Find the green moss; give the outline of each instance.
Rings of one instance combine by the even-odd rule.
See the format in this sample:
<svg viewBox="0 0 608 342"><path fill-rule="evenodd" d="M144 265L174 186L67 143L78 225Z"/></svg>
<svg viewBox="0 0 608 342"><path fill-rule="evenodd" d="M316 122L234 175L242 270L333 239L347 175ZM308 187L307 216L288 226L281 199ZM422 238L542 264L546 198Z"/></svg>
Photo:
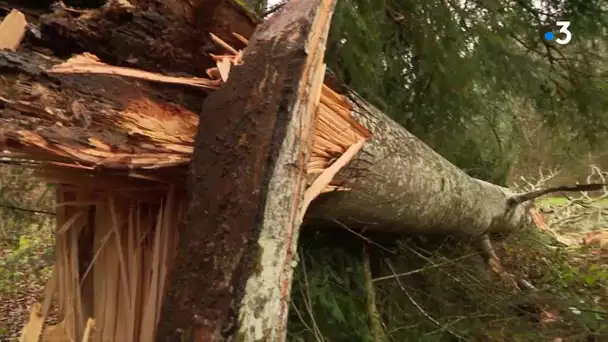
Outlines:
<svg viewBox="0 0 608 342"><path fill-rule="evenodd" d="M245 342L246 340L246 338L245 333L239 330L237 333L236 340L236 342Z"/></svg>
<svg viewBox="0 0 608 342"><path fill-rule="evenodd" d="M257 276L260 276L263 270L262 262L262 258L264 250L262 246L259 243L258 246L256 253L254 264L254 271Z"/></svg>
<svg viewBox="0 0 608 342"><path fill-rule="evenodd" d="M260 1L256 4L258 8L259 9L251 8L245 1L241 0L230 0L231 3L236 6L243 10L254 22L261 22L262 19L258 13L260 12L260 9L262 9L261 4L263 4L263 1Z"/></svg>

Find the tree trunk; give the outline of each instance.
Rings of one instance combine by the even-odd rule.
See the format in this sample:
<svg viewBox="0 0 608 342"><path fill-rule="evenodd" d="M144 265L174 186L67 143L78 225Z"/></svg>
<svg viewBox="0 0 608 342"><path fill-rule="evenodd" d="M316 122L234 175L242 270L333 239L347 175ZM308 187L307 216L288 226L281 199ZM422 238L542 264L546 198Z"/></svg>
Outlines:
<svg viewBox="0 0 608 342"><path fill-rule="evenodd" d="M219 341L235 339L245 341L283 341L286 336L286 325L294 256L302 217L304 188L306 184L306 162L311 149L314 109L320 96L324 71L323 59L331 15L335 0L292 1L279 15L258 27L244 54L244 66L233 69L226 84L207 98L201 117L192 163L191 202L187 223L181 231L179 253L170 281L171 286L164 303L159 335L172 341Z"/></svg>
<svg viewBox="0 0 608 342"><path fill-rule="evenodd" d="M244 66L234 67L226 84L206 99L200 119L196 115L206 94L197 89L138 82L116 76L54 74L46 71L60 60L29 53L0 52L0 69L4 74L0 84L0 147L24 151L30 159L52 150L55 160L109 172L129 172L187 164L193 154L190 183L192 195L188 221L181 229L179 256L169 282L171 287L163 306L159 340L221 341L230 339L276 341L284 340L294 255L302 213L305 208L306 164L310 159L314 114L320 96L325 40L335 0L292 1L255 32L244 55ZM385 115L350 92L351 112L346 112L373 135L355 159L335 177L345 189L328 193L315 201L307 216L338 220L356 226L399 233L475 235L516 230L526 221L525 206L508 204L509 190L469 177ZM138 1L148 9L104 9L76 18L65 10L41 18L41 40L54 51L65 54L88 51L113 64L166 73L170 72L201 76L212 63L205 53L213 51L207 32L213 31L234 46L244 47L231 32L249 36L256 23L248 16L232 9L232 1L164 2L157 8L152 6L156 1ZM146 175L162 177L161 170Z"/></svg>
<svg viewBox="0 0 608 342"><path fill-rule="evenodd" d="M470 177L433 151L423 143L389 118L351 93L352 116L373 132L373 139L367 143L356 161L338 176L353 190L330 193L317 200L309 216L373 223L368 228L399 232L442 233L478 235L487 231L512 230L523 217L519 209L507 216L506 197L510 194L508 190ZM234 3L226 0L191 2L181 7L171 1L142 0L138 2L145 9L120 9L97 11L90 15L75 18L70 14L62 11L41 17L42 41L56 52L74 53L88 51L115 65L131 66L150 71L168 71L199 76L212 64L204 52L213 50L208 34L195 35L197 31L212 30L231 45L243 47L242 43L232 36L231 32L246 34L253 32L255 21L242 12L234 11ZM197 113L200 107L200 91L169 86L158 87L153 84L144 93L153 92L155 97L167 103L178 103L193 113ZM101 76L87 75L83 76L66 76L62 79L90 78L96 79ZM13 66L17 57L6 55L5 63ZM195 13L211 12L197 21ZM161 38L156 37L162 27L167 27ZM88 100L85 95L83 103L95 103L95 99ZM186 135L184 145L190 144L191 138ZM120 112L103 111L111 116ZM49 61L39 61L43 65L50 65ZM71 112L66 104L62 111ZM71 89L79 90L80 85L74 85ZM6 95L6 99L16 98Z"/></svg>
<svg viewBox="0 0 608 342"><path fill-rule="evenodd" d="M474 237L489 233L507 233L517 230L527 221L526 206L510 206L506 199L513 194L510 190L469 176L437 153L386 115L361 99L352 91L348 95L353 109L350 113L354 119L372 132L373 136L355 160L338 175L343 185L352 190L331 192L323 195L315 201L309 210L308 217L338 220L349 225L370 230L378 230L397 233L435 234L450 234L468 237Z"/></svg>

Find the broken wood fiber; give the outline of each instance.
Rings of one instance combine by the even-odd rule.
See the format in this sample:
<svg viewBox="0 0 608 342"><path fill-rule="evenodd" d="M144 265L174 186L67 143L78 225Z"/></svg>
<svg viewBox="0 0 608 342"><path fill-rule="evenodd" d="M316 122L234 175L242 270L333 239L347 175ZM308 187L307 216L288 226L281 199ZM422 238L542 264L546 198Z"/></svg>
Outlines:
<svg viewBox="0 0 608 342"><path fill-rule="evenodd" d="M233 46L242 48L243 44L231 33L236 32L247 37L253 33L258 21L232 0L199 0L183 1L137 0L137 7L90 10L85 14L77 17L64 11L57 11L40 17L40 28L42 42L61 55L68 55L85 52L91 53L115 66L132 67L152 72L186 74L190 76L205 77L205 70L214 66L213 60L209 58L208 53L216 53L217 48L209 35L210 31Z"/></svg>
<svg viewBox="0 0 608 342"><path fill-rule="evenodd" d="M248 341L283 341L286 336L286 321L294 255L301 218L302 202L307 181L306 166L314 135L314 116L320 97L324 72L323 60L326 39L335 1L331 0L291 1L282 11L260 26L251 38L243 56L244 64L231 70L227 83L208 97L204 104L192 161L191 200L187 223L181 231L179 253L170 281L170 290L165 298L159 336L171 336L177 341L186 335L188 340L203 341L222 341L238 335L238 339Z"/></svg>

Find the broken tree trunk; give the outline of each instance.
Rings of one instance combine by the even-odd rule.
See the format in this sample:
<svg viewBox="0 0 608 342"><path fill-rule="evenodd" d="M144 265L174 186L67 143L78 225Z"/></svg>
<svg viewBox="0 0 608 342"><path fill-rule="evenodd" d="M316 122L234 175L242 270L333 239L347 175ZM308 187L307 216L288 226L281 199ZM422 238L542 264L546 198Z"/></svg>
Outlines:
<svg viewBox="0 0 608 342"><path fill-rule="evenodd" d="M338 175L343 186L351 190L327 193L315 201L307 216L336 220L354 227L398 233L429 234L450 234L474 238L489 233L509 233L521 228L528 220L526 205L511 205L508 200L513 194L510 190L469 176L437 153L386 115L351 92L349 96L352 107L351 115L358 122L371 131L373 137L354 161Z"/></svg>
<svg viewBox="0 0 608 342"><path fill-rule="evenodd" d="M0 134L0 145L26 153L31 153L38 160L73 164L73 168L96 170L104 169L116 173L146 173L145 169L157 169L163 167L185 165L189 163L198 120L197 96L183 93L165 86L161 91L150 84L133 82L128 79L116 76L96 74L78 75L52 73L47 71L62 60L41 56L36 53L0 51L0 70L4 76L0 79L0 103L2 107ZM178 104L169 100L171 94L179 94L183 104ZM120 165L138 165L138 171Z"/></svg>
<svg viewBox="0 0 608 342"><path fill-rule="evenodd" d="M331 185L336 190L315 201L309 216L334 219L371 229L402 233L480 235L490 232L514 231L526 221L525 206L509 204L509 190L469 177L385 115L350 93L350 108L335 106L343 100L326 87L321 90L325 38L334 4L332 0L294 1L258 29L244 55L244 66L233 68L228 83L206 100L199 123L196 114L206 93L180 86L154 85L119 77L88 74L64 75L47 71L60 61L22 53L1 52L0 69L9 73L2 88L0 146L24 152L31 159L53 157L52 162L69 163L99 176L103 172L141 173L146 169L157 169L139 177L164 180L162 170L169 169L172 182L184 175L173 165L187 165L194 150L191 185L192 195L188 223L181 230L179 257L171 278L158 340L223 340L236 337L245 340L284 340L294 249L303 212L312 197L304 190L307 184L331 179L347 155L357 153L350 148L359 144L365 147ZM206 50L187 46L188 39L178 36L195 32L194 23L175 14L184 9L168 11L125 9L95 11L68 21L71 14L58 13L42 18L41 39L57 52L90 51L119 66L134 66L151 71L168 71L201 76L212 60L196 57ZM324 116L330 109L372 131L373 138L366 142L341 131L339 123ZM167 24L175 30L171 35L155 38L154 29ZM164 53L177 50L176 60ZM240 41L229 34L229 29L224 40ZM198 124L199 134L194 145L194 129ZM140 34L147 38L138 42L132 38ZM314 125L312 113L317 110L317 121ZM114 54L123 50L134 54Z"/></svg>
<svg viewBox="0 0 608 342"><path fill-rule="evenodd" d="M325 44L335 0L291 1L282 11L257 29L244 53L244 66L234 68L227 83L205 100L192 162L191 201L187 223L180 232L179 254L170 279L170 289L165 298L158 334L159 340L184 341L219 341L236 339L242 341L283 341L286 336L286 325L294 255L305 204L306 166L313 140L314 114L320 97L325 70L323 62Z"/></svg>

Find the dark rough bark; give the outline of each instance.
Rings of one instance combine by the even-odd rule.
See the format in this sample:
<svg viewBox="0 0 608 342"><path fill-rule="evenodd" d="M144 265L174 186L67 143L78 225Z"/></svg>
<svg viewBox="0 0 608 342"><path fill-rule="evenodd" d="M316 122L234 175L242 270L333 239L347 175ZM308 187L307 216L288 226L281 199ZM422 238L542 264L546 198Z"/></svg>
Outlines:
<svg viewBox="0 0 608 342"><path fill-rule="evenodd" d="M327 32L335 0L293 1L281 12L256 30L244 55L244 66L233 68L228 81L223 87L209 96L205 102L197 136L191 169L191 201L187 223L181 230L179 253L169 281L169 291L165 297L158 335L161 341L222 341L236 338L240 341L284 341L293 256L301 218L299 211L305 184L305 165L310 147L314 103L320 94L323 72L322 63Z"/></svg>
<svg viewBox="0 0 608 342"><path fill-rule="evenodd" d="M226 53L211 41L209 33L212 32L237 49L245 46L232 35L232 31L247 37L251 35L257 23L247 12L230 0L200 0L196 1L151 1L142 3L143 8L117 8L93 10L82 16L63 10L58 10L54 13L45 15L40 18L40 29L42 41L56 53L68 55L87 51L94 54L110 64L138 68L149 71L178 74L183 73L193 76L205 76L205 69L215 66L207 53L221 54Z"/></svg>
<svg viewBox="0 0 608 342"><path fill-rule="evenodd" d="M351 92L352 117L371 131L373 136L359 155L339 176L351 190L325 194L316 201L309 212L309 217L318 217L337 220L356 226L364 225L366 229L379 230L401 233L438 234L451 234L463 236L478 236L488 233L510 232L519 228L528 221L525 205L511 207L507 202L508 195L513 195L509 190L471 177L441 156L386 115L364 101Z"/></svg>

